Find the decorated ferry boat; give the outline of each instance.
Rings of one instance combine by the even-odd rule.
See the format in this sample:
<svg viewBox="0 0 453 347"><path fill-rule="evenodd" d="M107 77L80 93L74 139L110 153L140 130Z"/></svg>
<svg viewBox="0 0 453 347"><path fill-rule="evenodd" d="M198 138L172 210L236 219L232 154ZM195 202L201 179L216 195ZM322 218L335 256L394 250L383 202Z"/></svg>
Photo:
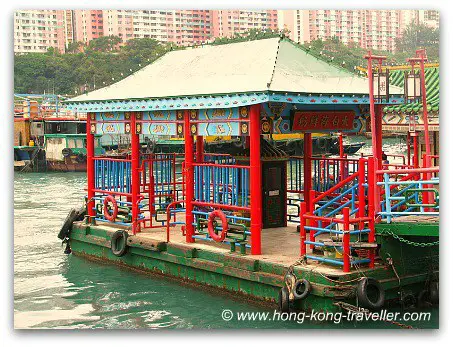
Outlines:
<svg viewBox="0 0 453 347"><path fill-rule="evenodd" d="M388 85L388 73L382 68L385 57L368 55L368 80L319 59L285 37L246 42L169 52L152 64L113 85L68 100L67 107L87 114L87 194L81 208L72 210L59 234L66 244L65 252L171 277L188 284L202 285L215 291L279 305L280 309L311 309L328 311L364 309L376 310L395 301L408 306L415 303L432 305L438 302L439 168L431 164L431 158L419 162L409 153L405 165L382 160L382 119L384 106L405 103L404 89ZM312 154L312 133L354 133L364 109L368 109L371 122L373 156L350 158L346 153L333 157ZM132 152L123 158L95 154L95 137L104 134L128 135ZM152 135L184 137L185 153L146 153L140 146L141 138ZM243 141L243 150L234 155L207 152L203 141L206 136L239 136ZM303 155L291 155L276 146L270 137L276 134L302 134L304 140Z"/></svg>

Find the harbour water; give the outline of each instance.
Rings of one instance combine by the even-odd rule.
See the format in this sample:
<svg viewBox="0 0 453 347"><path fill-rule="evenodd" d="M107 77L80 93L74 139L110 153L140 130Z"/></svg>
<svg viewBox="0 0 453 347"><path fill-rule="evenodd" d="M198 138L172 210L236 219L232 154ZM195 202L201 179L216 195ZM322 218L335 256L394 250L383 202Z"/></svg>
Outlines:
<svg viewBox="0 0 453 347"><path fill-rule="evenodd" d="M16 328L139 328L153 329L174 328L190 329L217 328L345 328L399 328L390 323L344 324L309 322L262 320L239 321L235 319L228 321L222 320L222 311L226 309L236 312L271 312L271 318L274 309L265 308L233 298L186 286L168 279L122 269L112 265L95 262L71 255L65 255L57 234L70 208L82 203L86 179L85 173L16 173L14 181L14 324ZM386 141L385 148L386 154L404 152L404 140L392 139ZM430 321L410 325L418 327L438 327L438 311L434 310ZM367 153L369 145L362 150Z"/></svg>

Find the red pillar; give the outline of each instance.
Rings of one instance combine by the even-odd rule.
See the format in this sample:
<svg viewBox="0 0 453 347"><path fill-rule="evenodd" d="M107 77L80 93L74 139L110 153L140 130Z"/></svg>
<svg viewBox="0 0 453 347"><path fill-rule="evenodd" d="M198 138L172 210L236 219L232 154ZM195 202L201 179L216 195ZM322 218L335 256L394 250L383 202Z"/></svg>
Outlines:
<svg viewBox="0 0 453 347"><path fill-rule="evenodd" d="M348 207L346 207L342 210L344 222L343 239L343 272L350 272L350 230L349 214L350 212Z"/></svg>
<svg viewBox="0 0 453 347"><path fill-rule="evenodd" d="M343 134L341 131L339 134L339 139L338 137L339 143L339 156L342 158L344 155L344 151L343 138Z"/></svg>
<svg viewBox="0 0 453 347"><path fill-rule="evenodd" d="M368 56L364 56L367 60L367 70L369 86L369 92L370 114L371 125L372 141L372 151L373 157L377 159L368 164L371 164L375 166L372 169L374 173L378 168L378 162L382 162L382 147L380 151L379 150L377 131L378 129L376 124L378 121L376 118L374 94L373 75L373 56L371 55L371 51L369 51ZM374 203L377 206L379 199L379 189L377 185L374 186L375 191L373 193L375 198ZM370 170L370 167L367 169ZM378 161L378 157L380 160Z"/></svg>
<svg viewBox="0 0 453 347"><path fill-rule="evenodd" d="M140 224L138 220L139 210L138 206L140 193L139 189L140 181L139 165L140 159L140 148L139 135L137 131L136 112L131 112L131 170L132 178L131 183L132 201L132 230L134 235L140 231Z"/></svg>
<svg viewBox="0 0 453 347"><path fill-rule="evenodd" d="M193 236L194 232L193 221L193 210L194 188L194 170L193 166L194 156L194 141L193 136L191 132L190 125L190 117L189 110L184 110L184 130L185 152L185 190L186 224L186 242L190 243L194 242Z"/></svg>
<svg viewBox="0 0 453 347"><path fill-rule="evenodd" d="M358 171L359 175L358 180L359 187L358 185L358 200L359 198L358 207L358 214L359 218L361 218L365 217L365 210L366 206L365 199L365 191L364 187L365 181L365 167L366 159L362 158L359 159ZM363 222L359 223L360 229L363 229Z"/></svg>
<svg viewBox="0 0 453 347"><path fill-rule="evenodd" d="M201 163L204 161L203 158L204 151L203 146L203 136L196 136L196 161L197 163Z"/></svg>
<svg viewBox="0 0 453 347"><path fill-rule="evenodd" d="M419 150L418 137L418 133L415 132L413 138L413 148L414 146L413 155L413 162L414 168L418 168L420 167L419 160Z"/></svg>
<svg viewBox="0 0 453 347"><path fill-rule="evenodd" d="M376 143L377 149L376 147L377 157L377 166L380 171L382 168L382 152L383 154L382 145L382 121L383 105L377 105L376 108L376 115L375 113L376 119L375 125L376 127Z"/></svg>
<svg viewBox="0 0 453 347"><path fill-rule="evenodd" d="M91 117L94 117L95 113L87 113L86 134L86 138L87 160L87 197L88 201L87 206L87 214L91 217L95 217L95 213L94 208L95 205L93 199L95 194L94 191L95 187L94 166L94 134L91 133Z"/></svg>
<svg viewBox="0 0 453 347"><path fill-rule="evenodd" d="M368 215L370 219L369 224L370 231L368 235L368 243L374 243L375 239L375 219L376 215L375 202L375 197L374 197L376 190L375 188L376 184L376 178L374 170L375 166L374 161L375 163L375 158L369 157L367 161L368 171ZM369 252L369 257L370 261L369 266L370 268L374 268L375 249L371 249Z"/></svg>
<svg viewBox="0 0 453 347"><path fill-rule="evenodd" d="M306 247L305 243L306 239L306 232L305 228L306 222L305 217L304 217L307 210L306 202L301 202L300 207L300 255L303 256L306 254Z"/></svg>
<svg viewBox="0 0 453 347"><path fill-rule="evenodd" d="M250 148L250 191L251 197L250 201L251 209L251 251L252 255L261 255L261 240L262 218L262 188L261 179L262 181L260 142L261 142L260 125L260 104L250 106L250 122L249 126Z"/></svg>
<svg viewBox="0 0 453 347"><path fill-rule="evenodd" d="M376 124L375 104L374 97L373 72L372 63L371 52L369 52L369 57L366 57L368 61L368 72L367 70L369 85L369 92L370 114L371 125L372 141L372 145L373 157L377 158L378 152L377 154L377 149Z"/></svg>
<svg viewBox="0 0 453 347"><path fill-rule="evenodd" d="M307 204L307 207L311 207L310 200L310 192L312 188L312 179L311 168L312 146L312 133L304 133L304 200ZM309 212L313 212L313 211L309 208Z"/></svg>
<svg viewBox="0 0 453 347"><path fill-rule="evenodd" d="M411 164L411 137L409 132L408 132L406 137L407 153L407 165L410 166Z"/></svg>
<svg viewBox="0 0 453 347"><path fill-rule="evenodd" d="M419 57L420 71L421 89L422 93L423 113L424 128L425 148L426 153L429 158L431 153L429 137L428 118L427 99L426 92L425 75L424 62L426 58L426 49L421 49L416 51L417 56ZM429 168L431 165L429 162Z"/></svg>

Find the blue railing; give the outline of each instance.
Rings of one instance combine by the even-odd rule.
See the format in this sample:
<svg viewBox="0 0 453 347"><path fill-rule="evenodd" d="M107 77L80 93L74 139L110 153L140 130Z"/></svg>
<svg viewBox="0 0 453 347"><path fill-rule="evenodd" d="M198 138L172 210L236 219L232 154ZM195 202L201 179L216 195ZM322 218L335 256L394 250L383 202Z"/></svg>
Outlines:
<svg viewBox="0 0 453 347"><path fill-rule="evenodd" d="M246 166L234 165L218 164L194 163L195 189L195 200L201 202L213 203L217 204L244 207L249 206L249 185L250 169Z"/></svg>
<svg viewBox="0 0 453 347"><path fill-rule="evenodd" d="M383 181L376 184L384 188L383 200L381 204L381 212L378 214L386 219L387 223L391 223L395 218L403 216L439 216L439 177L435 176L438 171L438 167L431 169L420 169L420 175L414 175L414 179L410 180L401 179L399 175L395 175L393 171L383 172ZM410 171L416 173L416 169Z"/></svg>
<svg viewBox="0 0 453 347"><path fill-rule="evenodd" d="M311 157L312 173L312 189L318 193L322 193L328 190L340 182L345 180L353 174L358 171L359 165L359 159L332 157ZM293 222L299 222L300 204L303 200L304 186L304 158L299 156L294 156L288 161L287 170L288 175L287 188L287 205L290 209L287 214L288 221ZM338 194L349 189L355 182L350 182L341 187L336 193Z"/></svg>
<svg viewBox="0 0 453 347"><path fill-rule="evenodd" d="M102 158L94 158L94 165L95 189L108 192L131 193L131 161L126 159Z"/></svg>
<svg viewBox="0 0 453 347"><path fill-rule="evenodd" d="M166 221L166 210L169 204L175 201L179 201L184 199L184 184L183 169L179 170L177 167L184 164L177 164L177 154L171 153L152 153L143 156L140 168L140 187L141 193L144 197L143 202L147 208L149 215L144 221L144 226L148 228L165 226Z"/></svg>

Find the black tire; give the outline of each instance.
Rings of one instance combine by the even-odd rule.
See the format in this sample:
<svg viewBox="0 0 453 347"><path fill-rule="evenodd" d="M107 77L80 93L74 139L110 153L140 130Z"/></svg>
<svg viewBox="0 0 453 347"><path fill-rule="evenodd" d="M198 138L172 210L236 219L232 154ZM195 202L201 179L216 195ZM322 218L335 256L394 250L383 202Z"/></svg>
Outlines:
<svg viewBox="0 0 453 347"><path fill-rule="evenodd" d="M289 298L289 292L286 286L285 286L283 287L282 287L279 293L278 299L278 303L279 311L282 312L289 312L289 303L290 305Z"/></svg>
<svg viewBox="0 0 453 347"><path fill-rule="evenodd" d="M72 149L70 148L65 148L62 150L62 154L64 157L68 157L72 155L73 153Z"/></svg>
<svg viewBox="0 0 453 347"><path fill-rule="evenodd" d="M58 238L62 240L66 239L69 235L72 229L72 226L73 222L82 220L86 213L86 208L72 208L68 214L59 233L58 234Z"/></svg>
<svg viewBox="0 0 453 347"><path fill-rule="evenodd" d="M428 308L432 306L430 299L429 291L425 289L418 294L417 301L417 307L420 308Z"/></svg>
<svg viewBox="0 0 453 347"><path fill-rule="evenodd" d="M381 284L376 280L372 278L363 278L358 282L357 289L357 295L359 306L372 310L377 310L383 307L385 300L385 292ZM374 290L378 293L373 298L370 291Z"/></svg>
<svg viewBox="0 0 453 347"><path fill-rule="evenodd" d="M242 137L237 140L233 142L234 147L239 148L244 148L244 145Z"/></svg>
<svg viewBox="0 0 453 347"><path fill-rule="evenodd" d="M402 306L404 310L409 309L413 309L417 304L417 300L414 295L410 294L406 294L402 299Z"/></svg>
<svg viewBox="0 0 453 347"><path fill-rule="evenodd" d="M76 157L76 161L79 163L83 163L86 159L86 156L82 153L78 153Z"/></svg>
<svg viewBox="0 0 453 347"><path fill-rule="evenodd" d="M126 253L127 249L127 243L128 233L124 230L118 230L112 235L111 242L111 250L114 255L118 257L121 257ZM123 239L123 241L120 245L120 247L118 244L121 239Z"/></svg>
<svg viewBox="0 0 453 347"><path fill-rule="evenodd" d="M311 286L310 282L306 279L298 279L295 284L293 290L294 299L297 300L301 300L306 298L310 292L311 290Z"/></svg>
<svg viewBox="0 0 453 347"><path fill-rule="evenodd" d="M434 305L438 305L439 303L439 282L431 282L429 288L429 296L430 302Z"/></svg>

